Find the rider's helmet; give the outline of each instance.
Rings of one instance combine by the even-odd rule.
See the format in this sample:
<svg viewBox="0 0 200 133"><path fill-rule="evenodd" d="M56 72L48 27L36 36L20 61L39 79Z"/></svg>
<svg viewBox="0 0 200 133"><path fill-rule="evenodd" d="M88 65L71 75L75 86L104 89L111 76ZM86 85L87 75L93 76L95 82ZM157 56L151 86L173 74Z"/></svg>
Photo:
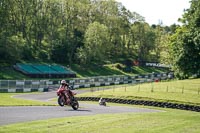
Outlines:
<svg viewBox="0 0 200 133"><path fill-rule="evenodd" d="M99 101L100 102L102 102L103 98L101 97Z"/></svg>
<svg viewBox="0 0 200 133"><path fill-rule="evenodd" d="M67 84L65 80L61 80L61 84Z"/></svg>
<svg viewBox="0 0 200 133"><path fill-rule="evenodd" d="M61 85L69 86L69 85L65 80L61 80Z"/></svg>

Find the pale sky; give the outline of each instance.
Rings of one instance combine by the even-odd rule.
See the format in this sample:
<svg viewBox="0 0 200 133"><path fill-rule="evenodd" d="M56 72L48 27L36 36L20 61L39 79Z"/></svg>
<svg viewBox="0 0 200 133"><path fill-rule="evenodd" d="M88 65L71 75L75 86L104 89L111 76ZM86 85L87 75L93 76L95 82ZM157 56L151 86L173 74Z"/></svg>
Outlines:
<svg viewBox="0 0 200 133"><path fill-rule="evenodd" d="M165 25L169 26L175 23L178 24L180 24L177 20L182 17L183 13L184 13L184 9L188 9L190 6L190 0L115 0L119 2L120 2L130 11L139 13L141 16L145 17L145 21L151 25L154 24L159 24L159 21L162 21L163 25Z"/></svg>

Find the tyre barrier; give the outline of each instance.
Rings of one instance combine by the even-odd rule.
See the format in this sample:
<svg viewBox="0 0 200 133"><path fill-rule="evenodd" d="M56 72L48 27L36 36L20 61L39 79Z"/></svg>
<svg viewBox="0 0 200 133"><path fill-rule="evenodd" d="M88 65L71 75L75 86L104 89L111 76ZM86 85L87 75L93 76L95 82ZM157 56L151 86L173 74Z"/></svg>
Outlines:
<svg viewBox="0 0 200 133"><path fill-rule="evenodd" d="M191 111L200 112L200 106L193 105L181 104L175 103L163 102L153 101L137 100L120 99L114 98L104 98L106 101L107 102L115 103L126 104L138 105L151 106L157 107L168 108L176 109L185 110ZM79 101L99 101L100 97L77 97Z"/></svg>

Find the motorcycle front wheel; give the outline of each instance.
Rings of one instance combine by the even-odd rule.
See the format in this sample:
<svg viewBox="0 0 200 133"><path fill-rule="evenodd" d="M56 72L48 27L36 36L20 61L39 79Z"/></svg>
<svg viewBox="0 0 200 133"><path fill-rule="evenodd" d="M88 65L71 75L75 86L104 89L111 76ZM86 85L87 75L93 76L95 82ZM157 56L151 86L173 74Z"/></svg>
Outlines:
<svg viewBox="0 0 200 133"><path fill-rule="evenodd" d="M74 98L71 104L71 107L75 110L77 110L79 108L79 104L77 100L77 99Z"/></svg>

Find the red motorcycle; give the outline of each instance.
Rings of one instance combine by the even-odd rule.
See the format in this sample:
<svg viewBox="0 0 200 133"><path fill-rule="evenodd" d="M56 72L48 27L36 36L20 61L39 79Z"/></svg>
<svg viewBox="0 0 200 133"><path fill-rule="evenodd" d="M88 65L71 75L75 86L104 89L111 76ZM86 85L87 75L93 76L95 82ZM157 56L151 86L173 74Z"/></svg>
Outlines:
<svg viewBox="0 0 200 133"><path fill-rule="evenodd" d="M71 106L74 110L77 110L79 108L79 104L77 100L77 99L73 96L77 94L75 93L70 90L66 90L63 88L59 88L57 91L58 100L58 104L62 107L65 105ZM71 86L70 88L72 88Z"/></svg>

